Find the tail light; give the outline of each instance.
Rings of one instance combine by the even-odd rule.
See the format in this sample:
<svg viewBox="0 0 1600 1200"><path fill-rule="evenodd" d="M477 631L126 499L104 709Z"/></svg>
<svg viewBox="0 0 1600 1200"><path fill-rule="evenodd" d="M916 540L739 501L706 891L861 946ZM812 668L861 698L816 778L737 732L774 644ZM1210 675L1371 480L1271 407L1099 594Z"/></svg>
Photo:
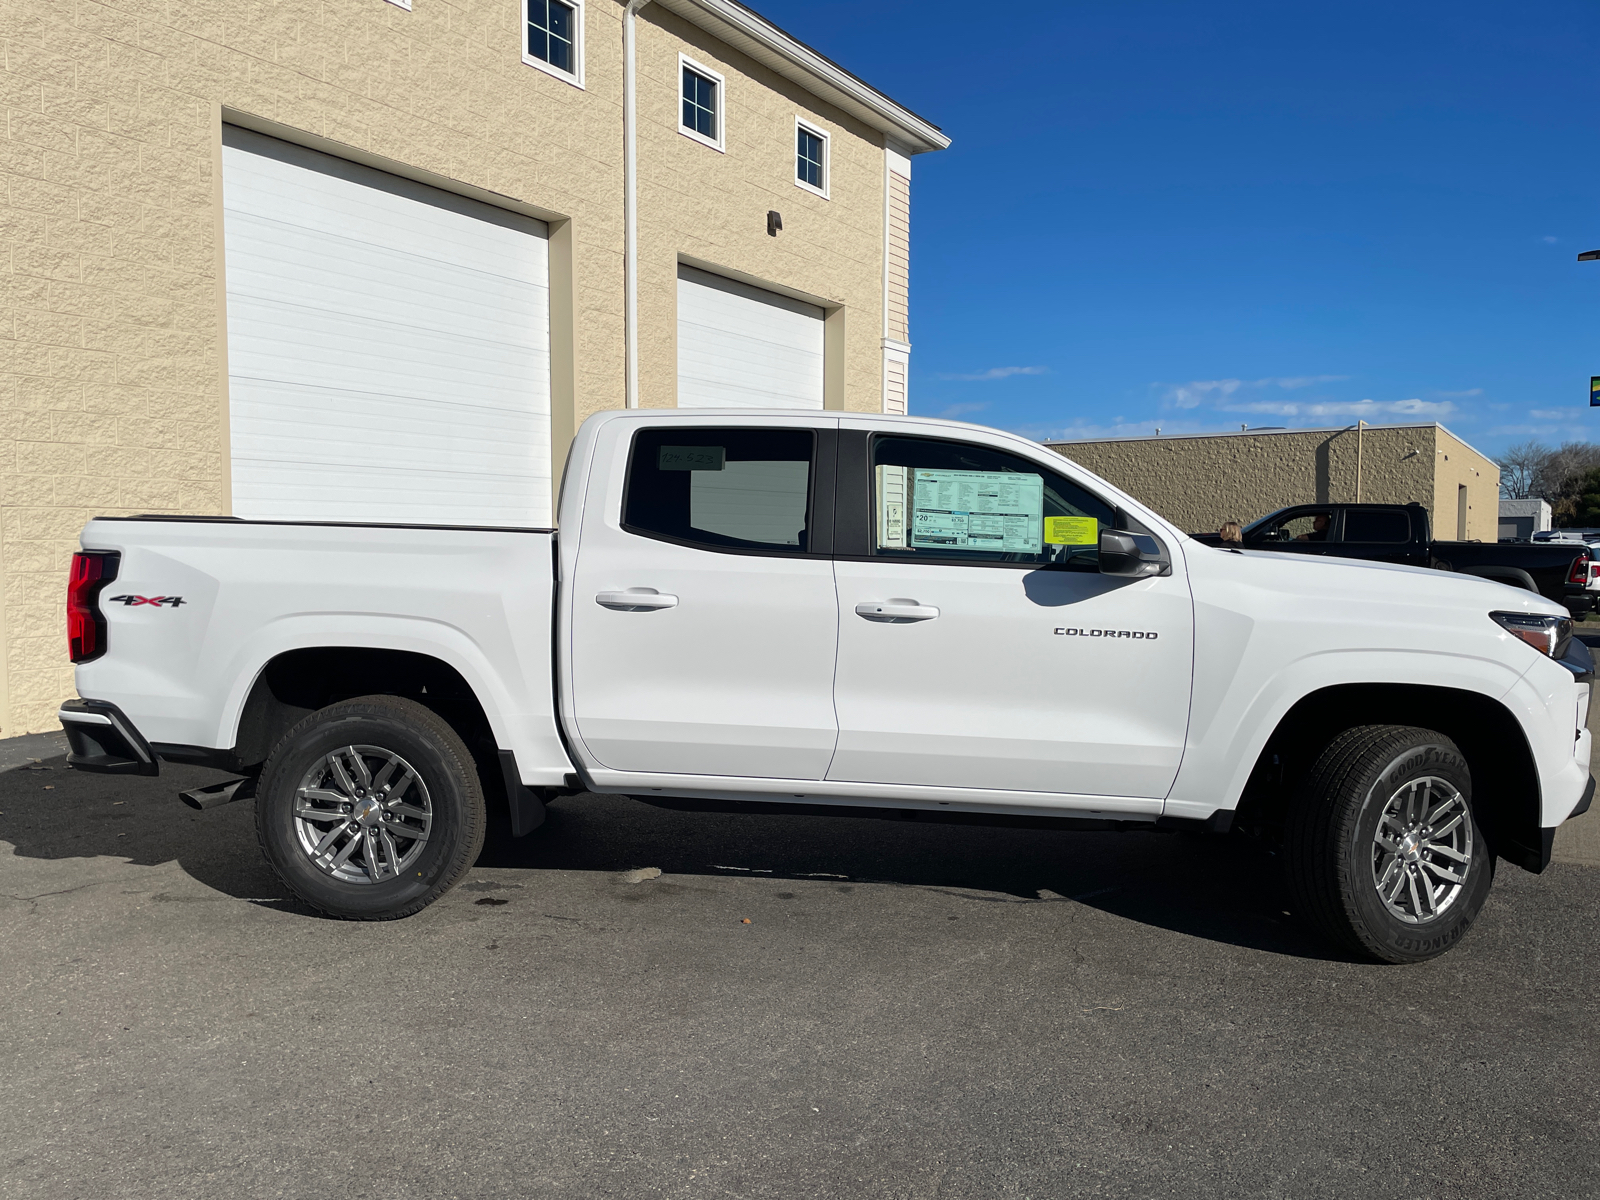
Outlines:
<svg viewBox="0 0 1600 1200"><path fill-rule="evenodd" d="M73 557L67 597L69 650L70 660L75 663L90 661L104 654L107 648L107 626L98 602L100 591L116 578L121 554L114 552L78 552Z"/></svg>
<svg viewBox="0 0 1600 1200"><path fill-rule="evenodd" d="M1589 574L1590 554L1586 551L1574 559L1568 579L1569 583L1585 585L1589 582Z"/></svg>

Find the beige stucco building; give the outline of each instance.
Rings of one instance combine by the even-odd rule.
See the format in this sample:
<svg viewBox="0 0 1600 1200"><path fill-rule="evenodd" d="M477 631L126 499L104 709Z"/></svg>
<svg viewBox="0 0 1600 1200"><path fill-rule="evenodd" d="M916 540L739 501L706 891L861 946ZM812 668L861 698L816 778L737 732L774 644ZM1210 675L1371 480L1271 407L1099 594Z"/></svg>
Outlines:
<svg viewBox="0 0 1600 1200"><path fill-rule="evenodd" d="M1212 434L1120 438L1054 443L1051 448L1115 484L1189 532L1212 532L1228 519L1247 523L1287 505L1336 502L1419 503L1429 510L1436 538L1493 541L1498 537L1499 470L1494 463L1441 425L1432 423L1309 430L1262 430Z"/></svg>
<svg viewBox="0 0 1600 1200"><path fill-rule="evenodd" d="M64 581L78 530L91 515L152 512L547 524L566 446L583 418L607 407L735 403L904 412L908 342L911 157L949 144L938 129L732 0L230 0L174 5L16 0L6 6L3 311L0 328L0 737L54 727L55 706L72 692L64 638ZM496 508L495 489L522 499Z"/></svg>

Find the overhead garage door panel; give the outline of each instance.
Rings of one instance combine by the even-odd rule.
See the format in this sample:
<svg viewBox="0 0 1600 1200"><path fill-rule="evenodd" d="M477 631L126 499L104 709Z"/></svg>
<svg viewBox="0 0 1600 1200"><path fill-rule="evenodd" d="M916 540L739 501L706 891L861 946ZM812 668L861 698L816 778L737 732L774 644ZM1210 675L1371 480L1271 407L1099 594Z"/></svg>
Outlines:
<svg viewBox="0 0 1600 1200"><path fill-rule="evenodd" d="M824 405L823 308L686 266L680 266L678 288L678 407L800 408L821 409Z"/></svg>
<svg viewBox="0 0 1600 1200"><path fill-rule="evenodd" d="M234 513L246 517L547 526L550 516L548 255L543 223L230 126L224 145L225 238Z"/></svg>

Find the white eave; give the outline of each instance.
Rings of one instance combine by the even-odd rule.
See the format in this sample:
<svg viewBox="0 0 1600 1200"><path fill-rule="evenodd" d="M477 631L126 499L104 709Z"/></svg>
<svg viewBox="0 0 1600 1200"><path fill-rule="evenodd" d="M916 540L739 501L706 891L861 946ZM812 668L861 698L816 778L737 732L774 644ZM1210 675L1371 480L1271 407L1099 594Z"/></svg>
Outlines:
<svg viewBox="0 0 1600 1200"><path fill-rule="evenodd" d="M901 106L735 0L656 0L657 4L704 29L736 49L893 139L904 152L914 154L948 148L950 140L939 128Z"/></svg>

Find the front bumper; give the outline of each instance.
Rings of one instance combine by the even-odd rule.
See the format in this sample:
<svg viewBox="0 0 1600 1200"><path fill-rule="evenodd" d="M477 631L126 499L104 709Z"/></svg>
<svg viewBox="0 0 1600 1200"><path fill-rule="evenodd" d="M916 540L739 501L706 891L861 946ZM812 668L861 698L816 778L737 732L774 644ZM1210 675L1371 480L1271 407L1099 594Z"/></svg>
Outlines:
<svg viewBox="0 0 1600 1200"><path fill-rule="evenodd" d="M68 766L74 769L98 773L156 776L160 773L157 759L148 742L116 705L105 701L75 699L64 702L58 715L69 742Z"/></svg>

